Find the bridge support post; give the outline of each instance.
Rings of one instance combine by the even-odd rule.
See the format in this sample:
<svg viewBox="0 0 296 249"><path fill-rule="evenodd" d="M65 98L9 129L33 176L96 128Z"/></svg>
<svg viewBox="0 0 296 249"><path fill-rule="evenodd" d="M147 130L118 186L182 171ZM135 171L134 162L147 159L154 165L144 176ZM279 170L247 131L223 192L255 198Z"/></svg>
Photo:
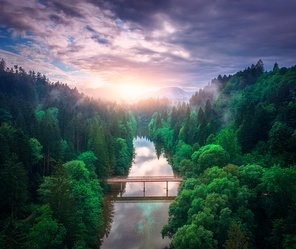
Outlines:
<svg viewBox="0 0 296 249"><path fill-rule="evenodd" d="M145 181L143 181L143 195L145 198Z"/></svg>
<svg viewBox="0 0 296 249"><path fill-rule="evenodd" d="M168 189L169 191L168 186L168 181L166 181L166 197L168 197Z"/></svg>

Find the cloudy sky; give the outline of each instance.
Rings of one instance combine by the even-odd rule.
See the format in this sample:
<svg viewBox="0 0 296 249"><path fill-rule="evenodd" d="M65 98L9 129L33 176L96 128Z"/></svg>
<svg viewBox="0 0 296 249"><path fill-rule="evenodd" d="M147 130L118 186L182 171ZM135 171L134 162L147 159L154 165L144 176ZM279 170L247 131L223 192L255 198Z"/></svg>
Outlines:
<svg viewBox="0 0 296 249"><path fill-rule="evenodd" d="M289 67L296 64L296 20L295 16L296 0L126 0L25 0L0 0L0 58L4 58L9 66L17 64L28 70L34 70L43 73L52 81L61 81L79 89L109 87L119 90L124 96L131 96L148 89L156 89L162 86L179 86L186 90L197 90L218 75L231 74L243 69L262 58L266 71L271 69L276 61L281 66Z"/></svg>

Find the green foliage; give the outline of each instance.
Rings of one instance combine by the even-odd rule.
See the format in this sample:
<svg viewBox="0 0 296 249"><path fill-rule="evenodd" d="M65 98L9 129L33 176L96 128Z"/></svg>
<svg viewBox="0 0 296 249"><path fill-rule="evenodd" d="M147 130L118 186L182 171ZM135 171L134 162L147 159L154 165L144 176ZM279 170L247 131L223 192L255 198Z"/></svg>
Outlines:
<svg viewBox="0 0 296 249"><path fill-rule="evenodd" d="M50 84L46 76L31 71L27 73L21 68L6 70L5 60L0 61L0 182L1 212L0 221L3 226L0 236L0 244L12 248L25 246L82 248L97 247L97 232L102 228L102 191L97 182L97 177L102 178L126 172L133 155L132 142L138 128L147 128L148 124L151 137L169 150L168 158L186 179L182 186L178 196L171 205L169 213L169 224L164 227L162 234L172 237L175 248L220 248L224 245L228 248L246 247L245 240L251 248L293 248L295 244L296 217L295 212L295 191L296 111L295 97L296 66L289 68L280 68L277 63L271 72L265 72L262 60L244 70L228 76L219 76L192 97L189 105L184 103L169 108L169 100L144 100L135 105L125 106L92 100L61 83ZM38 188L41 205L35 217L25 224L20 221L34 211L31 204L39 204L35 194Z"/></svg>
<svg viewBox="0 0 296 249"><path fill-rule="evenodd" d="M180 163L179 169L181 174L185 177L191 178L192 177L196 176L195 172L198 170L196 170L197 166L193 161L192 163L192 160L187 159L183 159Z"/></svg>
<svg viewBox="0 0 296 249"><path fill-rule="evenodd" d="M282 168L279 166L274 166L265 171L262 177L262 184L266 192L265 194L269 197L265 199L265 203L267 212L267 215L271 218L277 218L286 217L290 214L288 213L293 211L296 199L296 188L295 184L296 178L296 167L286 168Z"/></svg>
<svg viewBox="0 0 296 249"><path fill-rule="evenodd" d="M190 224L192 225L186 225L179 229L178 230L174 236L173 239L172 245L176 248L185 249L185 248L192 249L198 248L203 249L212 249L217 248L217 243L218 242L213 239L213 232L207 230L201 226L198 226L194 224Z"/></svg>
<svg viewBox="0 0 296 249"><path fill-rule="evenodd" d="M163 235L173 236L173 244L180 248L184 246L189 246L187 242L193 239L191 233L190 237L186 237L186 241L180 237L185 235L186 231L190 234L192 230L197 231L204 231L207 235L211 234L210 237L203 235L195 237L196 241L192 241L196 247L201 245L198 243L204 243L215 248L224 244L227 238L227 231L233 219L239 220L249 233L254 229L254 216L251 210L248 209L248 203L251 196L251 191L245 186L241 185L237 177L238 171L232 170L228 168L222 169L217 167L213 167L200 175L197 181L189 178L184 183L176 199L171 205L169 211L169 223L162 231ZM234 172L234 175L230 173L228 172Z"/></svg>
<svg viewBox="0 0 296 249"><path fill-rule="evenodd" d="M103 194L101 188L98 183L96 179L90 179L88 170L87 169L82 161L70 161L64 165L69 178L70 178L71 184L70 189L71 195L75 200L75 206L76 206L79 223L80 232L82 237L86 244L86 245L91 246L95 245L99 242L97 237L103 224L102 209L103 204L102 199Z"/></svg>
<svg viewBox="0 0 296 249"><path fill-rule="evenodd" d="M197 151L195 151L192 155L192 161L199 165L198 166L196 170L197 170L196 173L202 173L204 170L213 166L217 166L222 167L226 165L229 161L229 155L227 151L223 149L220 145L211 144L202 147Z"/></svg>
<svg viewBox="0 0 296 249"><path fill-rule="evenodd" d="M101 230L103 226L102 209L102 190L95 178L90 178L90 174L83 161L75 160L67 163L63 166L60 165L56 170L54 176L46 177L44 182L40 187L39 192L43 203L48 203L53 212L52 217L65 227L67 234L64 243L72 247L83 242L86 246L86 248L94 246L99 243L98 234Z"/></svg>
<svg viewBox="0 0 296 249"><path fill-rule="evenodd" d="M4 164L7 160L11 160L13 156L14 157L17 157L19 161L23 163L25 168L28 168L31 162L30 159L30 149L28 141L28 138L21 129L18 129L6 123L2 123L0 126L0 136L1 140L0 147L1 151L0 156L0 163Z"/></svg>
<svg viewBox="0 0 296 249"><path fill-rule="evenodd" d="M65 239L66 234L66 230L64 226L58 223L58 221L52 218L52 212L49 205L42 205L37 211L36 216L34 219L34 224L27 236L26 248L40 248L44 249L48 248L64 248L63 244Z"/></svg>
<svg viewBox="0 0 296 249"><path fill-rule="evenodd" d="M10 159L6 161L0 169L0 191L1 205L0 203L1 216L6 213L12 216L16 216L16 217L20 216L22 210L25 206L27 202L28 196L28 178L27 173L22 162L19 162L15 154L13 154Z"/></svg>
<svg viewBox="0 0 296 249"><path fill-rule="evenodd" d="M77 208L75 205L75 200L71 193L71 182L66 173L65 169L60 163L54 172L54 175L52 176L45 177L43 182L38 190L41 200L43 204L49 204L50 208L53 213L52 217L58 221L58 223L62 224L65 228L67 232L65 244L72 247L75 242L80 234L77 213Z"/></svg>
<svg viewBox="0 0 296 249"><path fill-rule="evenodd" d="M244 165L239 167L239 178L242 185L247 185L250 189L254 189L256 188L261 184L262 180L263 173L265 172L265 169L258 165Z"/></svg>
<svg viewBox="0 0 296 249"><path fill-rule="evenodd" d="M181 140L180 139L176 147L176 153L173 158L173 165L178 168L180 167L180 162L183 160L190 159L192 152L192 147L189 145L185 143Z"/></svg>
<svg viewBox="0 0 296 249"><path fill-rule="evenodd" d="M296 237L295 233L293 234L288 234L284 235L283 248L288 249L295 249L296 247Z"/></svg>
<svg viewBox="0 0 296 249"><path fill-rule="evenodd" d="M45 115L45 111L43 110L36 110L35 113L36 118L39 123L41 123Z"/></svg>
<svg viewBox="0 0 296 249"><path fill-rule="evenodd" d="M5 123L3 122L10 124L11 124L11 122L13 118L13 117L10 112L6 109L2 108L0 108L0 123Z"/></svg>
<svg viewBox="0 0 296 249"><path fill-rule="evenodd" d="M229 228L228 233L228 238L225 244L225 249L247 249L249 248L246 235L244 233L237 224L236 222L232 222Z"/></svg>
<svg viewBox="0 0 296 249"><path fill-rule="evenodd" d="M98 246L98 234L103 227L102 210L102 191L98 183L98 178L105 178L115 173L126 171L130 164L133 154L133 141L137 128L137 120L132 112L115 103L93 100L62 83L52 83L43 75L32 71L26 72L20 67L7 71L5 67L5 60L0 60L0 178L0 222L1 226L0 243L10 248L92 248ZM50 210L45 209L44 205L48 205ZM40 233L43 228L44 235ZM22 222L27 217L28 221ZM44 228L48 222L48 228Z"/></svg>
<svg viewBox="0 0 296 249"><path fill-rule="evenodd" d="M173 130L171 130L167 127L163 127L165 128L161 128L156 131L154 137L155 141L163 143L171 150L173 150L174 146L173 137Z"/></svg>
<svg viewBox="0 0 296 249"><path fill-rule="evenodd" d="M0 235L0 248L23 248L24 246L24 238L25 236L23 231L22 230L22 222L16 219L15 217L10 216L4 221L2 221Z"/></svg>
<svg viewBox="0 0 296 249"><path fill-rule="evenodd" d="M95 172L95 162L99 159L94 155L93 151L88 151L81 153L77 158L77 160L82 161L84 162L85 166L87 169L90 175L88 176L92 179L97 179L97 176Z"/></svg>
<svg viewBox="0 0 296 249"><path fill-rule="evenodd" d="M273 156L280 157L282 162L286 160L289 163L294 163L296 159L295 156L296 142L296 138L292 135L294 134L294 130L286 124L281 122L275 122L272 127L269 133L269 139L268 141L270 152Z"/></svg>
<svg viewBox="0 0 296 249"><path fill-rule="evenodd" d="M105 177L109 175L110 173L110 167L108 157L108 148L106 145L106 141L102 125L100 123L99 117L94 117L92 120L91 127L89 143L89 149L91 149L94 153L94 154L98 159L98 160L95 166L96 166L96 172L99 177Z"/></svg>
<svg viewBox="0 0 296 249"><path fill-rule="evenodd" d="M32 164L36 164L37 163L43 158L42 151L42 147L43 147L40 143L36 138L30 138L29 140L29 144L31 151L31 155L32 159L31 160Z"/></svg>
<svg viewBox="0 0 296 249"><path fill-rule="evenodd" d="M172 154L171 160L174 168L180 171L185 180L177 197L170 207L168 224L163 228L162 234L173 237L173 245L177 248L200 247L197 231L210 231L217 247L236 248L293 248L293 242L295 238L295 189L292 185L295 181L296 121L295 88L296 74L296 66L289 68L280 68L276 63L272 72L264 72L264 63L260 60L254 65L233 75L225 76L220 75L209 84L192 96L190 100L190 109L186 110L185 105L173 106L168 118L169 124L157 114L153 117L150 130L154 139L165 144Z"/></svg>
<svg viewBox="0 0 296 249"><path fill-rule="evenodd" d="M84 180L84 181L89 179L89 172L86 167L83 161L75 160L76 161L71 161L64 164L64 166L66 169L68 175L71 180L79 181L80 180Z"/></svg>
<svg viewBox="0 0 296 249"><path fill-rule="evenodd" d="M224 150L225 150L228 152L229 156L229 161L232 163L239 163L241 152L241 148L238 142L237 136L236 136L235 132L231 129L222 129L219 133L216 138L216 143L222 146Z"/></svg>
<svg viewBox="0 0 296 249"><path fill-rule="evenodd" d="M130 156L129 149L127 145L126 140L121 138L118 138L116 141L116 146L115 151L116 151L115 155L116 159L115 164L115 174L124 175L122 174L126 173L130 165L131 159L130 161Z"/></svg>
<svg viewBox="0 0 296 249"><path fill-rule="evenodd" d="M47 154L48 161L50 159L48 158L62 159L63 153L63 149L62 138L60 133L60 129L58 123L57 117L58 113L58 109L56 108L48 108L45 112L44 116L39 124L39 131L40 141L43 147L43 152ZM48 175L51 172L47 172Z"/></svg>
<svg viewBox="0 0 296 249"><path fill-rule="evenodd" d="M128 125L130 134L131 132L130 136L133 138L136 134L137 128L137 122L135 117L131 111L128 111L127 113Z"/></svg>
<svg viewBox="0 0 296 249"><path fill-rule="evenodd" d="M178 195L176 199L172 202L169 208L169 224L163 228L162 232L162 236L167 236L172 237L174 233L178 230L177 229L183 226L187 223L187 213L190 207L192 200L192 191L190 190L184 189L181 195Z"/></svg>

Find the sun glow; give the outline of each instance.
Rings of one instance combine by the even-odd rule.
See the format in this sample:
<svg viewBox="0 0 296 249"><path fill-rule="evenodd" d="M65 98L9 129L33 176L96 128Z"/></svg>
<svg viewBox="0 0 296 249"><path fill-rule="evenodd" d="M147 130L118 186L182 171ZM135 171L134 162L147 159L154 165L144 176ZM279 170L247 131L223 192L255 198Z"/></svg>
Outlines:
<svg viewBox="0 0 296 249"><path fill-rule="evenodd" d="M145 86L134 84L123 84L118 87L118 93L121 97L127 101L135 101L139 99L144 96L147 91L149 91L147 87Z"/></svg>

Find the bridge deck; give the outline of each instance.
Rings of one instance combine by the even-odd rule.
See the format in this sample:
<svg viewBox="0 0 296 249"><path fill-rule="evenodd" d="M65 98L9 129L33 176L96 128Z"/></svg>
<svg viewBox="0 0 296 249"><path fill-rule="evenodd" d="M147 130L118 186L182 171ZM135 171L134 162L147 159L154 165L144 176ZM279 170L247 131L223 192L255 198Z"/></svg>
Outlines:
<svg viewBox="0 0 296 249"><path fill-rule="evenodd" d="M111 183L110 184L114 183L133 182L183 182L183 180L181 177L169 176L131 176L129 177L119 177L111 178L107 179L107 183Z"/></svg>
<svg viewBox="0 0 296 249"><path fill-rule="evenodd" d="M119 197L111 198L111 201L122 202L157 202L170 202L176 198L175 196L166 196L168 197L162 196L150 196L144 197L138 196L134 197L136 196L132 197Z"/></svg>

